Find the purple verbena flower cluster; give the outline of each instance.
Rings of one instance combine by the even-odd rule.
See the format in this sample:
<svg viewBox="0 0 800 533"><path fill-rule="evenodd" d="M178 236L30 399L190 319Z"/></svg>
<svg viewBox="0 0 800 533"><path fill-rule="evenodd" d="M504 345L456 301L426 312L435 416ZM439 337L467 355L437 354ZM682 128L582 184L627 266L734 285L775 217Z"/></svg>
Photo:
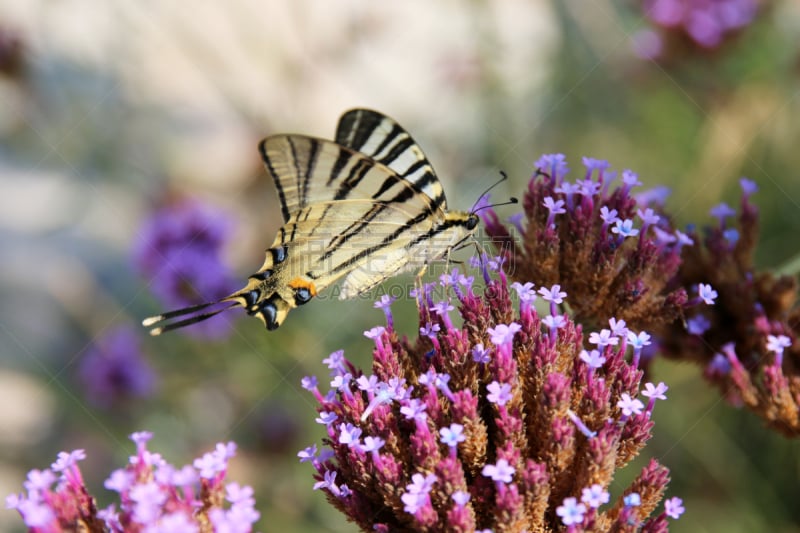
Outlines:
<svg viewBox="0 0 800 533"><path fill-rule="evenodd" d="M521 282L532 282L541 286L561 285L570 295L573 318L581 323L602 324L613 316L639 329L651 329L659 324L674 322L691 304L685 290L672 283L680 265L682 250L694 243L688 235L674 228L661 209L668 191L659 188L635 194L631 190L641 185L637 175L629 170L623 170L620 182L614 187L616 172L609 171L609 162L590 158L582 158L586 170L582 177L572 182L565 179L569 170L563 154L543 155L536 163L537 170L530 181L523 200L525 224L518 218L513 219L510 226L503 225L492 208L480 210L487 233L505 260L503 266L509 276ZM521 233L521 242L516 240L511 233Z"/></svg>
<svg viewBox="0 0 800 533"><path fill-rule="evenodd" d="M751 180L741 179L742 197L738 212L724 203L710 210L715 223L706 229L703 236L693 230L689 235L700 245L686 249L677 279L679 284L686 287L697 287L698 298L714 296L717 303L712 307L698 307L687 315L686 325L679 321L658 333L660 348L670 358L693 361L703 366L706 378L718 386L729 401L736 405L744 405L764 419L770 426L789 436L800 436L800 342L800 309L797 305L798 287L796 279L790 276L776 276L769 272L755 271L753 255L758 239L758 210L750 198L758 189ZM717 288L711 293L706 287L708 283Z"/></svg>
<svg viewBox="0 0 800 533"><path fill-rule="evenodd" d="M130 435L138 450L125 468L114 471L104 484L107 489L119 493L120 503L118 510L114 504L100 511L85 485L77 462L86 458L84 451L62 452L48 470L31 470L24 485L28 494L12 494L6 498L6 507L16 509L21 515L26 526L34 533L55 533L64 531L113 532L173 532L197 533L211 531L235 533L248 533L260 515L255 509L252 488L224 482L229 459L235 455L236 446L232 442L218 444L215 450L179 469L166 462L159 454L147 450L147 442L152 436L147 431Z"/></svg>
<svg viewBox="0 0 800 533"><path fill-rule="evenodd" d="M749 25L757 14L758 5L756 0L644 0L644 14L650 21L667 31L676 32L689 38L695 45L708 49L718 47L730 35Z"/></svg>
<svg viewBox="0 0 800 533"><path fill-rule="evenodd" d="M222 251L229 238L232 222L226 214L195 201L186 201L166 206L147 219L139 233L133 252L135 264L144 277L151 280L153 292L166 308L180 308L219 299L231 293L236 288L231 269L223 262ZM205 336L215 337L225 333L227 329L225 320L214 318L189 327L189 331Z"/></svg>
<svg viewBox="0 0 800 533"><path fill-rule="evenodd" d="M472 278L455 271L441 278L440 287L429 283L414 293L419 309L419 335L412 341L394 331L389 299L378 305L386 315L386 325L364 332L374 343L372 373L361 372L339 350L323 360L330 370L330 390L322 392L316 377L305 377L301 383L319 402L317 422L325 427L324 447L310 446L297 455L315 468L315 489L324 491L329 501L364 531L527 531L561 530L565 525L570 531L667 530L666 516L677 517L682 511L679 499L669 500L662 513L652 516L667 487L669 471L653 459L613 501L609 491L615 472L633 460L651 436L653 406L668 388L664 384L640 386L643 373L635 364L650 338L645 332L629 330L622 318L612 320L606 329L593 333L586 347L581 327L560 310L567 295L558 285L535 288L531 283L513 283L519 303L515 310L500 257L478 261L486 287L479 297ZM533 304L537 298L546 303L549 313L538 313Z"/></svg>

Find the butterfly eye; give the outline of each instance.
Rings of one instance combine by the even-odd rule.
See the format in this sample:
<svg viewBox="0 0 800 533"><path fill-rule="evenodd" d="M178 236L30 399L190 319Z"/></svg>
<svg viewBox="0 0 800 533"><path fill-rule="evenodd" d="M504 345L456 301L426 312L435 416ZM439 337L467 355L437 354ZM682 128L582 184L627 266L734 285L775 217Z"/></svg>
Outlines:
<svg viewBox="0 0 800 533"><path fill-rule="evenodd" d="M471 230L478 226L479 218L476 214L471 214L467 220L466 225L467 229Z"/></svg>
<svg viewBox="0 0 800 533"><path fill-rule="evenodd" d="M308 288L302 287L295 290L295 301L297 305L302 305L306 303L311 300L312 296L311 292Z"/></svg>
<svg viewBox="0 0 800 533"><path fill-rule="evenodd" d="M281 246L279 247L270 249L272 256L274 264L278 264L283 262L286 258L287 252L286 246Z"/></svg>

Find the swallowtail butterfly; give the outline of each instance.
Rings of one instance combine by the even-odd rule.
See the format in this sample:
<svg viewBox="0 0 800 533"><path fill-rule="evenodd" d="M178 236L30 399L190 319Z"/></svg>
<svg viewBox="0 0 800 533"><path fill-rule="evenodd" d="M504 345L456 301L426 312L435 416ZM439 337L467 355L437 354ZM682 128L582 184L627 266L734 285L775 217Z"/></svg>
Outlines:
<svg viewBox="0 0 800 533"><path fill-rule="evenodd" d="M205 303L147 318L142 323L155 335L201 321L233 307L240 306L249 314L260 318L270 331L278 328L292 309L308 302L322 290L343 278L340 299L351 298L367 291L389 277L406 270L421 269L470 237L476 229L479 219L475 213L448 211L444 191L429 161L410 135L391 118L372 110L354 109L340 117L334 141L299 135L275 135L265 139L258 145L267 170L274 180L284 222L266 256L264 263L248 280L244 288L218 301ZM219 310L216 304L229 304Z"/></svg>

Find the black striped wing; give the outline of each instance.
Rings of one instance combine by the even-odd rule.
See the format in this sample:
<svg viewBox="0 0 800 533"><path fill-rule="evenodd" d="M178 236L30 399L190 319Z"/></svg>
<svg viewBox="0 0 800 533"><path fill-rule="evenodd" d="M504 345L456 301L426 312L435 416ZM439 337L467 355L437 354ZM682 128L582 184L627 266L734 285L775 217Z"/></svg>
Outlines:
<svg viewBox="0 0 800 533"><path fill-rule="evenodd" d="M393 120L375 111L356 109L343 114L338 124L335 144L341 149L335 154L328 148L322 158L316 157L322 149L322 144L331 142L300 135L282 135L266 138L260 145L261 155L277 189L284 222L288 222L292 214L301 208L314 203L352 198L370 198L374 190L365 186L363 173L368 171L366 161L372 160L386 168L396 177L407 181L415 191L422 193L441 209L447 209L444 192L434 171L421 149L406 131ZM357 159L351 158L354 153L363 156Z"/></svg>
<svg viewBox="0 0 800 533"><path fill-rule="evenodd" d="M301 272L295 267L292 275L309 273L311 279L337 279L363 264L365 259L393 250L398 255L406 254L404 245L416 235L427 232L447 217L439 202L443 196L432 199L418 187L418 183L401 177L388 167L365 155L333 142L303 136L289 135L268 138L261 144L268 170L276 176L292 175L291 179L282 179L278 192L289 214L286 224L281 228L276 244L290 245L290 256L297 256L310 270ZM331 283L317 283L320 289Z"/></svg>
<svg viewBox="0 0 800 533"><path fill-rule="evenodd" d="M442 198L440 204L443 210L447 208L444 192L432 166L419 146L407 131L391 118L378 112L366 109L353 109L343 114L338 123L335 141L340 144L362 153L393 170L396 174L417 185L420 190L432 199Z"/></svg>

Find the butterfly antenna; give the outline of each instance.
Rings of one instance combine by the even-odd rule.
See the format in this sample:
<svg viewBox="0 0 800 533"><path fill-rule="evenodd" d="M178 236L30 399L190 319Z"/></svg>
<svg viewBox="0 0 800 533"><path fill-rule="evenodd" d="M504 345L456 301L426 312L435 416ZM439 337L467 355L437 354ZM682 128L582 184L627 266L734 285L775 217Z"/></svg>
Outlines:
<svg viewBox="0 0 800 533"><path fill-rule="evenodd" d="M153 327L149 330L150 335L155 336L162 334L162 333L203 321L232 307L239 305L239 302L231 302L231 304L221 309L200 314L161 326ZM146 318L141 322L144 327L150 327L173 318L188 315L207 308L221 302L217 301L200 304L168 312L158 315Z"/></svg>
<svg viewBox="0 0 800 533"><path fill-rule="evenodd" d="M474 214L484 209L489 208L519 203L517 197L511 197L508 201L494 204L487 204L476 209L476 207L479 203L491 190L504 181L508 180L508 177L505 171L500 170L501 178L487 188L478 198L471 208L470 213Z"/></svg>
<svg viewBox="0 0 800 533"><path fill-rule="evenodd" d="M482 206L475 210L470 213L475 214L480 211L484 209L492 208L502 206L516 204L518 203L518 199L515 197L510 197L508 201L493 204L489 204Z"/></svg>

